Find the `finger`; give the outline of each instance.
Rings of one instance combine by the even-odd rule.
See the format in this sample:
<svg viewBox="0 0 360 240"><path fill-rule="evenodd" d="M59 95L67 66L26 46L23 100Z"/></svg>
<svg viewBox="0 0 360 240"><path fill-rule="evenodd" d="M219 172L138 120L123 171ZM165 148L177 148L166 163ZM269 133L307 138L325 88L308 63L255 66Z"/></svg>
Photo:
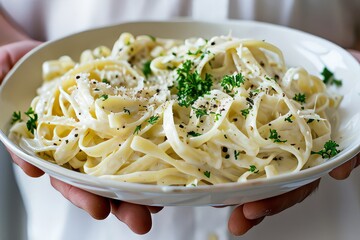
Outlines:
<svg viewBox="0 0 360 240"><path fill-rule="evenodd" d="M51 185L62 194L62 195L76 206L84 210L90 214L94 218L100 220L105 219L109 215L110 211L110 200L106 198L90 193L86 191L70 185L63 182L54 178L50 177Z"/></svg>
<svg viewBox="0 0 360 240"><path fill-rule="evenodd" d="M329 175L335 179L339 180L343 180L350 176L351 173L353 169L360 165L360 155L357 155L357 156L340 166L332 170L329 174Z"/></svg>
<svg viewBox="0 0 360 240"><path fill-rule="evenodd" d="M248 219L257 219L262 217L276 214L296 204L301 202L313 192L314 192L320 183L320 178L318 180L294 190L284 194L270 198L244 204L243 210L244 216Z"/></svg>
<svg viewBox="0 0 360 240"><path fill-rule="evenodd" d="M8 150L9 153L13 160L25 173L26 174L31 177L39 177L43 175L44 173L43 171L39 169L25 161L20 158L10 151Z"/></svg>
<svg viewBox="0 0 360 240"><path fill-rule="evenodd" d="M243 205L242 205L238 207L234 209L234 210L230 216L228 224L228 228L231 233L236 236L239 236L244 234L248 231L253 227L260 223L264 218L265 217L263 217L256 219L251 220L247 219L244 215L243 209Z"/></svg>
<svg viewBox="0 0 360 240"><path fill-rule="evenodd" d="M5 45L0 47L0 83L5 76L9 71L22 56L23 56L29 51L35 47L40 44L40 42L32 40L23 40L25 41L21 41Z"/></svg>
<svg viewBox="0 0 360 240"><path fill-rule="evenodd" d="M152 224L151 214L147 206L139 205L115 200L111 200L111 211L118 219L126 224L134 233L141 234L145 234L150 231Z"/></svg>
<svg viewBox="0 0 360 240"><path fill-rule="evenodd" d="M164 208L162 207L148 206L148 210L153 214L155 214L159 212Z"/></svg>

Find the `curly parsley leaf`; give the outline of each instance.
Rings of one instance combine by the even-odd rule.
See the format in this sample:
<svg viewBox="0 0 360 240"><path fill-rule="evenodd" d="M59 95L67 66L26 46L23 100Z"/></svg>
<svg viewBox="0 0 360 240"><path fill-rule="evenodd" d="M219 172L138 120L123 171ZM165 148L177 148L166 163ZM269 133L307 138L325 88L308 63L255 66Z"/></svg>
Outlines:
<svg viewBox="0 0 360 240"><path fill-rule="evenodd" d="M270 134L269 139L272 139L274 143L284 143L288 141L286 140L280 140L280 136L278 135L277 130L273 129L270 129Z"/></svg>
<svg viewBox="0 0 360 240"><path fill-rule="evenodd" d="M187 107L191 105L200 97L204 95L210 91L212 84L211 75L206 73L205 78L203 80L197 71L192 72L193 61L187 59L177 70L178 77L177 78L178 85L177 86L178 94L177 92L179 106Z"/></svg>
<svg viewBox="0 0 360 240"><path fill-rule="evenodd" d="M323 72L322 70L321 74L323 77L323 82L327 85L334 85L338 87L342 86L342 81L338 79L335 78L334 73L330 71L327 67L324 67Z"/></svg>
<svg viewBox="0 0 360 240"><path fill-rule="evenodd" d="M228 75L224 76L224 77L221 81L221 86L225 91L226 93L230 93L235 87L239 87L244 83L245 79L241 72L237 74L232 76Z"/></svg>
<svg viewBox="0 0 360 240"><path fill-rule="evenodd" d="M11 122L11 124L15 124L17 122L22 122L21 112L19 111L17 112L13 112Z"/></svg>
<svg viewBox="0 0 360 240"><path fill-rule="evenodd" d="M29 118L26 124L28 130L33 134L34 134L34 130L35 131L37 127L36 123L37 125L38 116L34 111L34 110L31 106L26 113L25 111L25 115Z"/></svg>
<svg viewBox="0 0 360 240"><path fill-rule="evenodd" d="M147 122L152 125L153 125L158 121L159 117L159 115L153 115L155 116L151 116Z"/></svg>
<svg viewBox="0 0 360 240"><path fill-rule="evenodd" d="M299 94L295 94L295 97L294 95L293 100L297 101L301 103L305 103L306 99L306 98L305 94L297 93Z"/></svg>
<svg viewBox="0 0 360 240"><path fill-rule="evenodd" d="M151 60L148 61L144 63L142 71L146 79L147 78L152 74L152 71L150 67L151 63Z"/></svg>
<svg viewBox="0 0 360 240"><path fill-rule="evenodd" d="M336 141L330 140L324 144L324 148L321 150L316 152L312 151L311 154L317 154L322 156L322 158L329 158L333 157L339 153L341 151L336 148L340 146L335 142Z"/></svg>

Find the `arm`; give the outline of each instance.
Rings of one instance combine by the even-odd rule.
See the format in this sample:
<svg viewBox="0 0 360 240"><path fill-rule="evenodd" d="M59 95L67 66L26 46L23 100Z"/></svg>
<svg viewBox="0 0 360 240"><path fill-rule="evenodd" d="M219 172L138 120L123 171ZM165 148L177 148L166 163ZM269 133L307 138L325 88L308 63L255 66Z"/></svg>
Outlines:
<svg viewBox="0 0 360 240"><path fill-rule="evenodd" d="M112 200L90 193L62 182L51 177L51 184L56 189L66 198L78 207L88 212L94 219L105 219L110 213L114 214L117 218L127 224L132 231L139 234L143 234L149 231L152 225L151 218L151 213L157 213L161 208L150 207ZM0 7L0 27L1 31L0 40L0 83L7 73L21 57L33 48L41 43L30 38L6 19L2 13ZM32 177L37 177L42 176L44 172L21 159L13 153L9 152L14 162L28 175Z"/></svg>

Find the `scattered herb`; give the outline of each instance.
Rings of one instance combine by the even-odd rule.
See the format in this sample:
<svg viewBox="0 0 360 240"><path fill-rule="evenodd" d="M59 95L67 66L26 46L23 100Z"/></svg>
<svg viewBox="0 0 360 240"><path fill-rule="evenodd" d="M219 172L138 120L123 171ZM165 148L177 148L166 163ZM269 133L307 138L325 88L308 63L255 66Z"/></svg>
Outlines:
<svg viewBox="0 0 360 240"><path fill-rule="evenodd" d="M191 131L187 133L187 137L188 136L196 137L201 135L202 134L192 131Z"/></svg>
<svg viewBox="0 0 360 240"><path fill-rule="evenodd" d="M270 134L269 139L273 139L273 142L276 143L284 143L288 141L286 140L280 140L280 137L275 129L270 129Z"/></svg>
<svg viewBox="0 0 360 240"><path fill-rule="evenodd" d="M201 118L202 116L209 115L206 110L207 109L201 108L193 108L194 112L195 110L195 115L197 118Z"/></svg>
<svg viewBox="0 0 360 240"><path fill-rule="evenodd" d="M148 61L144 63L142 71L145 77L148 78L152 73L150 66L151 64L151 60Z"/></svg>
<svg viewBox="0 0 360 240"><path fill-rule="evenodd" d="M129 114L130 116L130 110L126 109L128 108L123 108L123 110L124 112Z"/></svg>
<svg viewBox="0 0 360 240"><path fill-rule="evenodd" d="M36 114L32 108L31 106L26 113L25 111L25 115L29 117L29 119L26 124L28 130L33 134L34 134L34 131L37 127L36 123L38 119L38 115Z"/></svg>
<svg viewBox="0 0 360 240"><path fill-rule="evenodd" d="M153 115L155 116L151 116L147 122L152 125L153 125L158 121L159 117L159 115Z"/></svg>
<svg viewBox="0 0 360 240"><path fill-rule="evenodd" d="M306 98L305 94L297 93L299 94L295 94L294 98L292 99L301 103L305 103L306 99Z"/></svg>
<svg viewBox="0 0 360 240"><path fill-rule="evenodd" d="M141 130L141 125L137 125L139 126L136 126L134 131L133 134L138 134Z"/></svg>
<svg viewBox="0 0 360 240"><path fill-rule="evenodd" d="M178 85L177 87L178 91L177 96L178 94L178 101L180 106L188 107L196 101L200 97L204 95L209 92L212 86L211 74L206 73L205 78L206 79L202 79L197 71L191 72L192 67L194 62L188 60L183 63L181 67L176 70L178 75L177 79Z"/></svg>
<svg viewBox="0 0 360 240"><path fill-rule="evenodd" d="M108 99L108 95L106 94L104 94L99 97L99 98L103 100L104 101Z"/></svg>
<svg viewBox="0 0 360 240"><path fill-rule="evenodd" d="M240 87L242 83L244 83L245 80L243 75L241 74L243 73L239 73L237 74L232 76L228 75L224 76L224 77L221 81L221 87L226 91L224 92L229 93L236 87Z"/></svg>
<svg viewBox="0 0 360 240"><path fill-rule="evenodd" d="M250 165L249 167L249 171L253 173L258 173L259 171L255 165Z"/></svg>
<svg viewBox="0 0 360 240"><path fill-rule="evenodd" d="M207 178L210 178L211 172L209 171L205 171L204 174Z"/></svg>
<svg viewBox="0 0 360 240"><path fill-rule="evenodd" d="M202 54L204 52L200 49L199 49L195 52L191 52L190 50L186 53L189 55L194 55L195 56L199 54Z"/></svg>
<svg viewBox="0 0 360 240"><path fill-rule="evenodd" d="M241 110L242 117L243 116L244 116L245 120L250 112L251 107L249 107L249 108Z"/></svg>
<svg viewBox="0 0 360 240"><path fill-rule="evenodd" d="M107 84L111 84L110 83L105 77L103 80L102 78L102 82Z"/></svg>
<svg viewBox="0 0 360 240"><path fill-rule="evenodd" d="M291 119L293 115L291 114L286 118L285 117L284 121L287 121L291 123L294 121Z"/></svg>
<svg viewBox="0 0 360 240"><path fill-rule="evenodd" d="M340 146L335 142L336 141L330 140L324 144L324 148L321 150L317 152L312 151L311 154L318 154L322 156L322 158L329 158L333 157L339 153L341 151L336 148Z"/></svg>
<svg viewBox="0 0 360 240"><path fill-rule="evenodd" d="M21 122L22 120L21 116L21 112L19 111L17 112L13 112L11 122L11 124L15 124L17 122Z"/></svg>
<svg viewBox="0 0 360 240"><path fill-rule="evenodd" d="M330 71L330 70L325 67L324 68L321 74L323 77L323 82L327 85L334 85L338 87L342 86L342 81L335 78L334 73Z"/></svg>
<svg viewBox="0 0 360 240"><path fill-rule="evenodd" d="M235 160L238 160L238 157L240 153L240 151L238 151L234 150L234 156Z"/></svg>

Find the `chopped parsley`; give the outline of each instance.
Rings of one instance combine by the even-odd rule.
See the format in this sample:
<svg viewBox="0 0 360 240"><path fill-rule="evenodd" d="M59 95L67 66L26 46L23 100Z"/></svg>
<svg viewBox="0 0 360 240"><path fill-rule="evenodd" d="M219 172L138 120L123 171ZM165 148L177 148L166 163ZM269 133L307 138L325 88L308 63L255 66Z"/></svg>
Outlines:
<svg viewBox="0 0 360 240"><path fill-rule="evenodd" d="M133 133L134 134L138 134L141 130L141 125L137 125L135 128L135 129Z"/></svg>
<svg viewBox="0 0 360 240"><path fill-rule="evenodd" d="M209 171L205 171L204 174L207 178L210 178L211 172Z"/></svg>
<svg viewBox="0 0 360 240"><path fill-rule="evenodd" d="M99 97L99 98L103 100L104 101L108 99L108 95L106 94L104 94Z"/></svg>
<svg viewBox="0 0 360 240"><path fill-rule="evenodd" d="M249 171L253 173L258 173L259 171L255 165L250 165L249 167Z"/></svg>
<svg viewBox="0 0 360 240"><path fill-rule="evenodd" d="M31 106L26 113L25 111L25 115L29 117L29 119L26 124L28 130L33 134L34 134L34 131L37 127L36 122L37 124L38 116L34 111Z"/></svg>
<svg viewBox="0 0 360 240"><path fill-rule="evenodd" d="M195 56L199 54L202 54L204 52L200 49L199 49L195 52L191 52L190 49L187 53L188 55L192 55Z"/></svg>
<svg viewBox="0 0 360 240"><path fill-rule="evenodd" d="M142 71L145 77L148 78L152 73L150 66L151 64L151 60L148 61L144 63Z"/></svg>
<svg viewBox="0 0 360 240"><path fill-rule="evenodd" d="M110 83L105 77L103 80L102 78L102 82L107 84L111 84Z"/></svg>
<svg viewBox="0 0 360 240"><path fill-rule="evenodd" d="M152 125L153 125L158 121L159 117L159 115L153 115L155 116L151 116L147 122Z"/></svg>
<svg viewBox="0 0 360 240"><path fill-rule="evenodd" d="M201 108L193 108L194 112L195 110L195 115L197 118L201 118L203 116L209 115L206 110L207 109Z"/></svg>
<svg viewBox="0 0 360 240"><path fill-rule="evenodd" d="M321 150L317 152L312 151L311 154L317 154L322 156L322 158L329 158L333 157L339 153L341 151L336 148L340 146L335 142L336 141L330 140L324 144L324 148Z"/></svg>
<svg viewBox="0 0 360 240"><path fill-rule="evenodd" d="M338 87L342 86L342 81L338 79L335 78L334 73L330 71L330 70L325 67L324 68L321 74L323 77L323 82L327 85L334 85Z"/></svg>
<svg viewBox="0 0 360 240"><path fill-rule="evenodd" d="M130 116L130 110L126 109L128 108L123 108L123 110L124 112L129 114Z"/></svg>
<svg viewBox="0 0 360 240"><path fill-rule="evenodd" d="M280 137L275 129L270 129L270 134L269 139L272 139L274 143L284 143L288 141L286 140L280 140Z"/></svg>
<svg viewBox="0 0 360 240"><path fill-rule="evenodd" d="M295 94L294 98L292 99L301 103L305 103L306 99L306 98L305 94L297 93L299 94Z"/></svg>
<svg viewBox="0 0 360 240"><path fill-rule="evenodd" d="M220 113L210 112L210 114L214 114L215 116L214 115L214 120L215 122L219 120L219 119L222 115Z"/></svg>
<svg viewBox="0 0 360 240"><path fill-rule="evenodd" d="M234 150L234 156L235 160L238 160L238 157L240 153L240 151Z"/></svg>
<svg viewBox="0 0 360 240"><path fill-rule="evenodd" d="M284 121L287 121L291 123L294 121L291 119L293 115L291 114L286 118L285 117Z"/></svg>
<svg viewBox="0 0 360 240"><path fill-rule="evenodd" d="M251 107L249 107L249 108L241 110L241 112L242 116L246 119L248 115L250 112Z"/></svg>
<svg viewBox="0 0 360 240"><path fill-rule="evenodd" d="M203 80L197 71L192 72L193 61L188 60L183 63L181 67L176 70L178 75L177 79L178 85L177 87L178 91L177 95L178 97L178 102L180 106L187 107L191 105L200 97L204 95L209 92L212 86L211 74L206 73L205 78Z"/></svg>
<svg viewBox="0 0 360 240"><path fill-rule="evenodd" d="M191 131L187 133L187 137L188 136L196 137L201 135L202 134L192 131Z"/></svg>
<svg viewBox="0 0 360 240"><path fill-rule="evenodd" d="M21 112L19 111L17 112L13 112L11 122L11 124L15 124L17 122L21 122L22 120L21 116Z"/></svg>
<svg viewBox="0 0 360 240"><path fill-rule="evenodd" d="M236 87L240 87L242 83L243 84L245 80L243 75L241 74L243 73L239 73L233 76L228 75L224 76L224 77L221 81L221 86L225 91L226 93L230 93Z"/></svg>

